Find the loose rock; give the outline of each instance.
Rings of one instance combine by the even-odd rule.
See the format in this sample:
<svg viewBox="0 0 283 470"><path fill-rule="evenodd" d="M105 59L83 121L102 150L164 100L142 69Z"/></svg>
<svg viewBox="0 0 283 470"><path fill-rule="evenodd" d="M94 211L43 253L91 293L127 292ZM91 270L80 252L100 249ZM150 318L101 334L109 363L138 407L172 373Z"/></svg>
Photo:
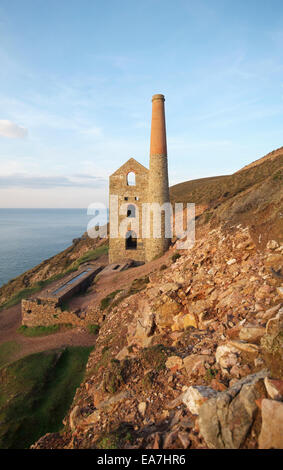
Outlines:
<svg viewBox="0 0 283 470"><path fill-rule="evenodd" d="M261 432L259 438L259 449L283 449L283 403L274 400L264 399L261 404L262 416L262 425Z"/></svg>

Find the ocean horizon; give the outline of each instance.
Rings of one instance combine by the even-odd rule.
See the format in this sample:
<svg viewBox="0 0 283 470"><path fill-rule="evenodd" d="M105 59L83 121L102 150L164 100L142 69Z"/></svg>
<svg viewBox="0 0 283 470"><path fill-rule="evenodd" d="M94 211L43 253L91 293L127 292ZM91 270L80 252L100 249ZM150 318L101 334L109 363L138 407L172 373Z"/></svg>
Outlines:
<svg viewBox="0 0 283 470"><path fill-rule="evenodd" d="M37 265L43 261L57 254L72 245L73 239L82 236L87 230L88 224L95 215L87 215L87 209L35 209L33 208L21 209L0 208L0 287L21 274ZM107 215L105 215L105 221L107 221Z"/></svg>

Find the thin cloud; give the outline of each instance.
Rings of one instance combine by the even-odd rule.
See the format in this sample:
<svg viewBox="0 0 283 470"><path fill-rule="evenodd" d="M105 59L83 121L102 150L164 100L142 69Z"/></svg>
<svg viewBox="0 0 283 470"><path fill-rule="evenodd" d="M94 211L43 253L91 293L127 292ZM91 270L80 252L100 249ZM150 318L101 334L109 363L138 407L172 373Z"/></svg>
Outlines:
<svg viewBox="0 0 283 470"><path fill-rule="evenodd" d="M81 130L80 133L84 135L92 136L97 137L101 137L102 135L102 129L99 127L95 127L95 126L90 128Z"/></svg>
<svg viewBox="0 0 283 470"><path fill-rule="evenodd" d="M52 188L67 187L94 188L101 187L105 186L107 182L106 179L99 177L85 175L67 176L69 177L59 176L28 176L25 174L12 174L5 176L0 176L0 188L9 188L13 187L20 188L41 189Z"/></svg>
<svg viewBox="0 0 283 470"><path fill-rule="evenodd" d="M22 139L26 137L29 131L25 128L16 124L11 121L7 120L0 120L0 136L10 138L18 139Z"/></svg>

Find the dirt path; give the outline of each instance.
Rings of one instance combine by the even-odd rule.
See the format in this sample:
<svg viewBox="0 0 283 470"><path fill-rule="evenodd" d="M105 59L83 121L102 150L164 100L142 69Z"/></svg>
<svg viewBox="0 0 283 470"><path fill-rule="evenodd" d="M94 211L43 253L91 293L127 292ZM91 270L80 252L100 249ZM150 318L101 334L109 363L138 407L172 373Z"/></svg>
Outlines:
<svg viewBox="0 0 283 470"><path fill-rule="evenodd" d="M171 250L164 255L156 260L147 263L140 266L116 273L106 274L98 280L90 291L89 295L79 296L73 297L68 303L70 309L74 310L79 308L83 309L89 306L95 307L99 305L102 299L106 297L109 294L117 290L121 290L130 287L134 280L148 275L153 272L159 270L163 264L168 264L168 258L173 254Z"/></svg>
<svg viewBox="0 0 283 470"><path fill-rule="evenodd" d="M91 346L95 344L95 336L88 333L84 328L77 328L62 330L57 333L50 335L38 337L26 337L16 331L21 326L21 306L19 304L10 308L0 312L0 344L5 342L12 341L16 342L19 347L15 353L10 357L10 360L16 360L27 355L47 350L70 346ZM89 295L79 296L74 297L69 303L70 309L92 306L98 306L101 300L110 293L119 289L124 289L130 286L135 279L148 275L152 272L160 269L161 264L168 263L168 257L173 253L169 251L162 257L156 260L128 270L103 276L94 286Z"/></svg>
<svg viewBox="0 0 283 470"><path fill-rule="evenodd" d="M16 342L19 347L16 351L9 359L10 361L18 359L27 355L47 350L60 348L70 346L93 346L95 343L95 336L89 333L85 330L81 328L67 329L54 334L40 337L26 337L16 331L21 324L21 311L20 304L6 310L3 310L0 314L0 344L5 342L12 341Z"/></svg>

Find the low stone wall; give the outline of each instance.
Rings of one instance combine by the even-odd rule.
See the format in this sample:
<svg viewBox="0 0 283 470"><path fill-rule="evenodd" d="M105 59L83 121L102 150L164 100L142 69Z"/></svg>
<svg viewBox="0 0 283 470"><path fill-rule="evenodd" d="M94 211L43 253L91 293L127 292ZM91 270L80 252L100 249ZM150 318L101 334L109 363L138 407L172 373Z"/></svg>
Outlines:
<svg viewBox="0 0 283 470"><path fill-rule="evenodd" d="M48 326L56 324L71 324L75 326L80 326L84 327L90 324L97 324L99 317L98 312L94 310L84 314L84 312L80 313L81 317L74 312L70 311L62 311L56 302L44 301L41 299L29 299L27 300L22 300L22 324L29 327L40 326Z"/></svg>
<svg viewBox="0 0 283 470"><path fill-rule="evenodd" d="M95 277L103 268L103 266L95 266L86 264L82 266L76 273L72 273L46 289L45 289L36 297L22 300L21 306L22 314L22 325L31 327L36 326L47 326L57 324L71 324L75 326L86 326L89 324L94 324L98 322L99 312L91 310L87 312L81 311L72 311L62 310L62 304L77 294L84 292L89 286Z"/></svg>

